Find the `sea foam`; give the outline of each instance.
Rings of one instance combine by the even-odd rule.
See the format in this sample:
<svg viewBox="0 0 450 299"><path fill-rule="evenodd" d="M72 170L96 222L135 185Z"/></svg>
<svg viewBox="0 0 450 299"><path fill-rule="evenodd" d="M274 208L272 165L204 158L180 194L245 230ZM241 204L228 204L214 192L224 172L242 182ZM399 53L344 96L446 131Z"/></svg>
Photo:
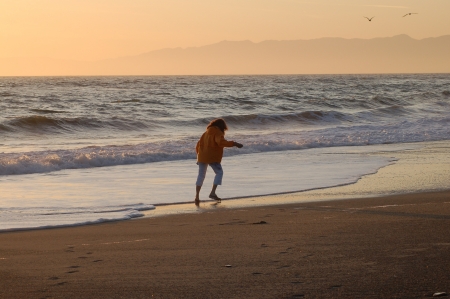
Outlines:
<svg viewBox="0 0 450 299"><path fill-rule="evenodd" d="M5 231L24 230L76 226L101 223L106 222L127 220L144 216L143 211L147 211L156 208L152 205L137 204L133 205L112 207L57 207L12 207L0 209L0 231ZM32 206L32 203L27 204Z"/></svg>

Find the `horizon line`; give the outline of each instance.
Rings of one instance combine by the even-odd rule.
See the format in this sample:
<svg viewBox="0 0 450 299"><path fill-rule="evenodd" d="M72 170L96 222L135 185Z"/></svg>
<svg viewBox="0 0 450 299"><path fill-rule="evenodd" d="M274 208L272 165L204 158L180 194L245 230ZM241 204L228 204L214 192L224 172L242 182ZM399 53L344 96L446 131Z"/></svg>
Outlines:
<svg viewBox="0 0 450 299"><path fill-rule="evenodd" d="M407 34L397 34L397 35L381 37L365 38L356 38L334 37L325 37L306 39L288 39L282 40L270 39L264 40L257 42L251 41L250 39L240 40L221 40L217 42L212 43L199 46L179 47L168 47L151 50L137 54L133 54L129 55L119 56L112 58L105 58L94 60L84 60L65 58L55 58L47 56L18 56L0 57L0 60L9 59L46 59L60 61L84 62L89 63L97 62L120 59L132 57L136 57L154 52L162 51L167 50L179 50L196 49L210 46L215 45L226 42L235 43L245 42L249 42L253 44L260 44L266 42L282 42L305 41L312 41L324 39L332 39L355 40L368 40L393 38L401 36L405 36L411 39L418 41L426 39L434 38L438 38L446 36L450 36L450 34L446 34L444 35L427 37L419 39L418 38L414 38Z"/></svg>

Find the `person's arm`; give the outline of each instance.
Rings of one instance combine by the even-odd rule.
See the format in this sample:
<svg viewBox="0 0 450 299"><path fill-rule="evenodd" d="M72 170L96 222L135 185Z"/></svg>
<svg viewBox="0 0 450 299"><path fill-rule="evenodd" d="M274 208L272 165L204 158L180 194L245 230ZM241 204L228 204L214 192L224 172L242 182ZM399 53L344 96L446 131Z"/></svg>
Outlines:
<svg viewBox="0 0 450 299"><path fill-rule="evenodd" d="M242 148L243 146L243 145L237 142L234 142L234 146L239 147L237 148Z"/></svg>
<svg viewBox="0 0 450 299"><path fill-rule="evenodd" d="M213 137L215 137L214 140L216 144L220 147L231 147L235 146L234 143L234 141L228 141L225 139L223 134L218 134Z"/></svg>
<svg viewBox="0 0 450 299"><path fill-rule="evenodd" d="M235 146L242 149L243 145L237 142L233 141L227 141L224 137L224 135L216 135L215 138L216 143L220 146L223 147L231 147Z"/></svg>

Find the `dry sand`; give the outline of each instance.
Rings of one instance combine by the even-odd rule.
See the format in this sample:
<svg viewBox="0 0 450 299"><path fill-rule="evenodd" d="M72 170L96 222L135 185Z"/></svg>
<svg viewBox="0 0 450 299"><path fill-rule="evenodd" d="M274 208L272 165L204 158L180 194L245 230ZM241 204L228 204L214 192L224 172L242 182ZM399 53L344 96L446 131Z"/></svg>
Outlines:
<svg viewBox="0 0 450 299"><path fill-rule="evenodd" d="M367 199L304 203L274 206L208 210L202 213L174 215L80 227L0 233L0 298L427 298L438 292L450 292L450 191L422 193Z"/></svg>

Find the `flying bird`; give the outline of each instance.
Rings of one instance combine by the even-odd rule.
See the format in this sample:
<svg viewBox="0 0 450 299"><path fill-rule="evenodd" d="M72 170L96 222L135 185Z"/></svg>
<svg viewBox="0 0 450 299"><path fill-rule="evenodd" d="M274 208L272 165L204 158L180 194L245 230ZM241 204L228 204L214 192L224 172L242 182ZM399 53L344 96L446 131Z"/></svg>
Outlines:
<svg viewBox="0 0 450 299"><path fill-rule="evenodd" d="M369 20L367 21L371 21L374 17L369 18L367 17L363 17Z"/></svg>
<svg viewBox="0 0 450 299"><path fill-rule="evenodd" d="M403 16L404 17L405 17L409 15L415 14L419 14L417 13L408 13Z"/></svg>

